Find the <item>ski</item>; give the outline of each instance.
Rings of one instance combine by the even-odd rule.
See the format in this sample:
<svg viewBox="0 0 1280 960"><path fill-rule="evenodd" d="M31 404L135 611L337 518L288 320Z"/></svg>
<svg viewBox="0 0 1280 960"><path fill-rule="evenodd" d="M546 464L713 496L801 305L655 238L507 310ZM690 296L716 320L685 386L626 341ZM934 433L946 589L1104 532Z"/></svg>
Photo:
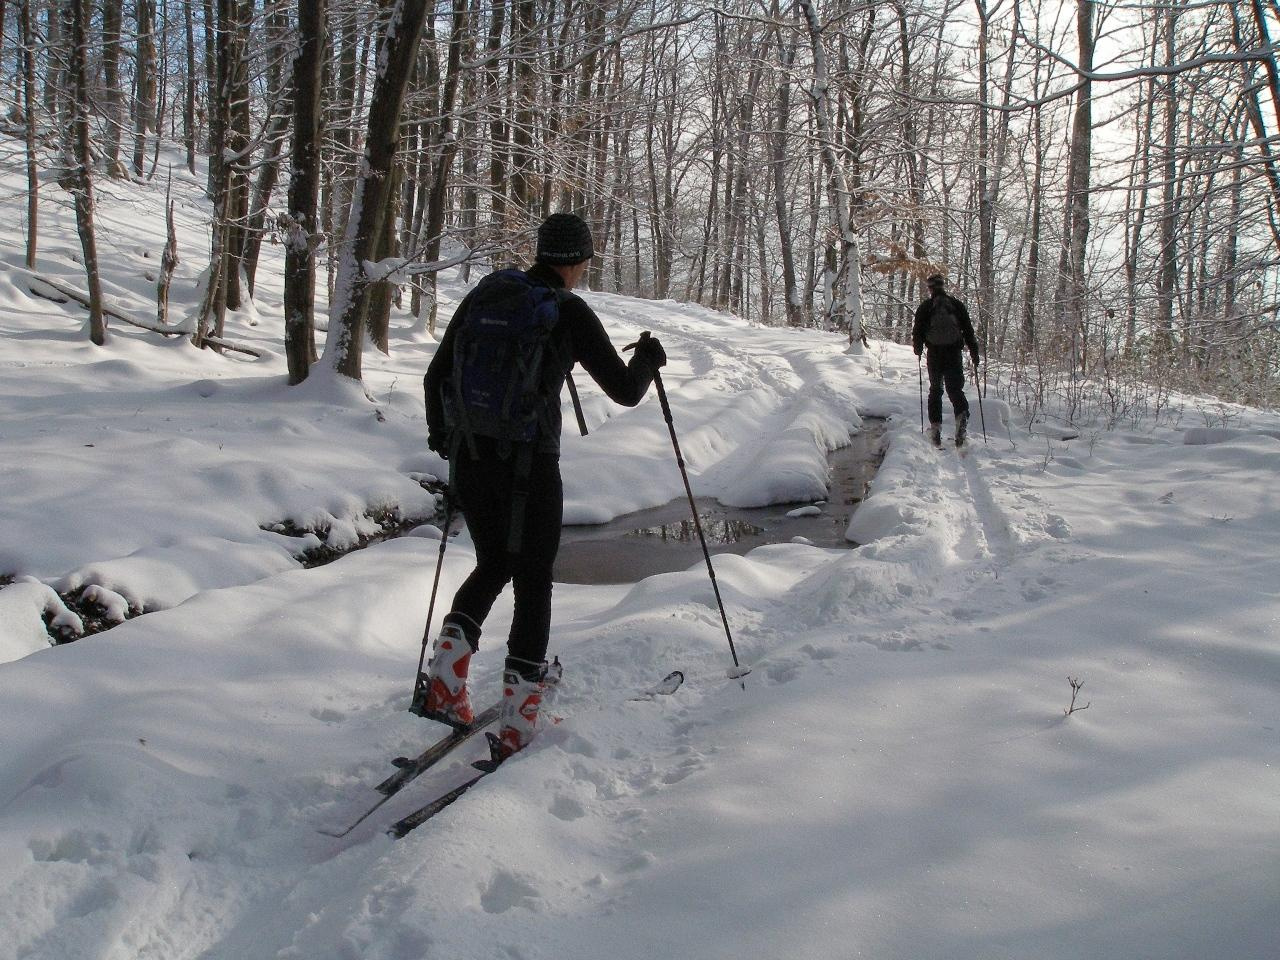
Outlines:
<svg viewBox="0 0 1280 960"><path fill-rule="evenodd" d="M439 795L393 824L386 832L398 840L452 804L483 779L500 768L501 763L493 760L477 761L473 766L478 772L469 779ZM668 696L676 692L685 680L683 672L676 670L668 674L660 683L637 696L628 699L635 701L649 701L661 696Z"/></svg>
<svg viewBox="0 0 1280 960"><path fill-rule="evenodd" d="M468 780L437 797L393 824L386 832L396 839L400 839L450 805L486 776L497 770L498 765L480 771Z"/></svg>
<svg viewBox="0 0 1280 960"><path fill-rule="evenodd" d="M470 727L455 729L413 758L399 757L392 761L399 769L374 788L383 796L365 811L345 829L335 831L319 828L320 833L335 838L344 837L371 816L406 785L443 759L473 736L496 721L500 714L501 700L481 712Z"/></svg>
<svg viewBox="0 0 1280 960"><path fill-rule="evenodd" d="M392 795L443 758L474 735L497 720L501 710L501 700L480 712L469 727L455 729L443 738L427 748L415 758L397 757L391 762L399 769L375 787L378 792L388 796Z"/></svg>

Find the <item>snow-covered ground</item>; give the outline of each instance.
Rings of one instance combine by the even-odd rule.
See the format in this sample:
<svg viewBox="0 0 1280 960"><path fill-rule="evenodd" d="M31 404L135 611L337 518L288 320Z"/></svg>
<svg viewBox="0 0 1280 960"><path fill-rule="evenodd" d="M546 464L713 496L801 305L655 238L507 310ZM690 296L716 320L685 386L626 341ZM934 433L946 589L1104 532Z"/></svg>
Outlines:
<svg viewBox="0 0 1280 960"><path fill-rule="evenodd" d="M0 182L0 567L0 675L0 957L51 960L312 960L760 958L1189 958L1274 959L1280 939L1280 559L1280 417L1237 410L1229 429L1203 430L1192 405L1179 428L1149 425L1054 442L993 399L967 456L928 448L919 433L916 358L886 343L856 358L832 335L755 327L696 306L589 294L618 346L651 328L672 357L664 375L695 491L740 505L821 498L827 449L843 443L865 415L890 416L888 456L850 531L857 551L784 543L715 561L738 651L753 670L743 688L725 677L729 651L700 553L691 547L688 570L618 587L556 586L552 649L567 666L551 724L532 747L428 824L398 842L381 832L396 818L465 775L482 746L416 782L340 842L318 832L351 822L398 754L415 751L441 731L406 711L439 543L433 527L304 571L294 555L313 541L268 529L320 528L337 547L351 541L374 509L424 515L433 503L416 480L444 468L425 448L420 381L435 344L398 316L392 357L365 352L368 396L325 378L287 389L280 338L279 250L269 249L254 313L233 317L228 335L268 356L220 355L115 323L108 348L88 344L80 308L35 297L22 262L21 180L7 170ZM615 407L579 375L591 436L565 436L566 518L596 522L680 496L683 490L655 396L631 410ZM149 318L163 187L112 184L100 198L107 289L116 307ZM41 614L74 623L55 595L87 584L109 605L149 611L102 634L50 649ZM175 313L192 306L208 240L195 179L179 178L181 250ZM39 274L80 286L71 211L45 204ZM495 608L473 677L478 700L495 697L510 597ZM470 569L465 533L446 552L441 589L446 599ZM627 699L677 667L689 678L675 696L642 703ZM1069 675L1086 683L1071 717ZM446 314L464 288L450 278Z"/></svg>

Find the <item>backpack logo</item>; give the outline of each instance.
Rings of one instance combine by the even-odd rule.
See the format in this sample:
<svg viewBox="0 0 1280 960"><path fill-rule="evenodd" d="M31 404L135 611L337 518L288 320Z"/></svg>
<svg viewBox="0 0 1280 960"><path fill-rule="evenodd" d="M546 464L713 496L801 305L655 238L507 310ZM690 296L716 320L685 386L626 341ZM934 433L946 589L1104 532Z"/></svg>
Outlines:
<svg viewBox="0 0 1280 960"><path fill-rule="evenodd" d="M925 338L930 346L947 346L961 342L962 336L958 320L947 296L934 298L932 306L929 326Z"/></svg>
<svg viewBox="0 0 1280 960"><path fill-rule="evenodd" d="M543 432L553 429L552 407L558 412L560 383L564 370L556 363L550 337L560 317L557 291L533 282L520 270L505 270L487 276L476 289L462 324L456 329L450 387L445 393L445 420L450 432L460 432L469 444L475 435L516 443L532 443Z"/></svg>

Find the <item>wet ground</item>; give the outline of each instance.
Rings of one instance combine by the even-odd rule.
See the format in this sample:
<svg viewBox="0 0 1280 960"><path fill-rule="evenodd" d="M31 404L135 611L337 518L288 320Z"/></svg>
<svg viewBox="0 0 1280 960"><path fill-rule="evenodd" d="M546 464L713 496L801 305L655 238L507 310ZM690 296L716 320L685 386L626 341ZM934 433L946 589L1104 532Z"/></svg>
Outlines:
<svg viewBox="0 0 1280 960"><path fill-rule="evenodd" d="M864 497L884 455L886 421L868 418L850 444L829 454L832 478L827 501L781 504L760 508L729 508L708 497L696 500L703 533L713 558L718 553L744 554L759 546L802 538L819 547L851 548L857 546L844 537L851 515ZM555 581L586 584L631 583L658 573L683 570L703 559L688 500L682 497L665 505L625 515L603 525L564 526L555 569ZM788 516L799 510L805 515Z"/></svg>

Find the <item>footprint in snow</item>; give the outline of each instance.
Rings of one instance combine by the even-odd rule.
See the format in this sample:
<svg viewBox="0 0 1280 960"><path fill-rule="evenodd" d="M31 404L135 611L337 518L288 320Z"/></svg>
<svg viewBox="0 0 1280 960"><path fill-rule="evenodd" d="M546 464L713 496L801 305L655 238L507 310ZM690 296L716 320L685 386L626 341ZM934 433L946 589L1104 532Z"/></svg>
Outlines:
<svg viewBox="0 0 1280 960"><path fill-rule="evenodd" d="M97 864L105 862L111 857L112 845L111 839L106 834L98 832L91 833L80 830L74 830L64 834L54 841L39 839L31 840L28 846L34 860L38 862L68 862L90 864Z"/></svg>
<svg viewBox="0 0 1280 960"><path fill-rule="evenodd" d="M121 899L120 890L114 882L106 878L98 878L89 884L76 895L67 907L67 919L77 919L87 917L94 913L114 907Z"/></svg>
<svg viewBox="0 0 1280 960"><path fill-rule="evenodd" d="M583 804L575 798L559 794L553 801L550 807L550 811L552 815L564 821L571 821L579 819L586 815L586 810Z"/></svg>
<svg viewBox="0 0 1280 960"><path fill-rule="evenodd" d="M625 862L622 866L623 872L638 872L649 868L656 864L658 859L655 855L648 851L640 851Z"/></svg>
<svg viewBox="0 0 1280 960"><path fill-rule="evenodd" d="M921 641L917 638L908 636L898 631L894 631L884 637L872 638L862 636L855 638L860 642L869 644L884 652L905 652L918 651L924 649Z"/></svg>
<svg viewBox="0 0 1280 960"><path fill-rule="evenodd" d="M481 892L481 905L487 913L498 914L519 907L535 911L541 900L538 889L521 877L506 871L498 871Z"/></svg>
<svg viewBox="0 0 1280 960"><path fill-rule="evenodd" d="M765 672L771 682L778 684L785 684L795 679L798 675L797 665L793 661L785 660L770 665Z"/></svg>
<svg viewBox="0 0 1280 960"><path fill-rule="evenodd" d="M678 783L690 775L703 769L706 765L702 757L695 754L684 759L677 768L665 774L661 781L669 786Z"/></svg>

